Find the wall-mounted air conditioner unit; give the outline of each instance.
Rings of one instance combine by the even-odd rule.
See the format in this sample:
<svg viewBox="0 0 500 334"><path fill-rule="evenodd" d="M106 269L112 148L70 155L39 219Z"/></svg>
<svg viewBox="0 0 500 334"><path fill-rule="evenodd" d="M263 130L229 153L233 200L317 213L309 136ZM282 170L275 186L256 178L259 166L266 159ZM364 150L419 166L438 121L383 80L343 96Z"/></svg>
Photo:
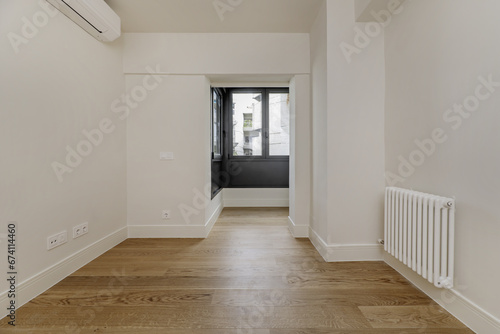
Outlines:
<svg viewBox="0 0 500 334"><path fill-rule="evenodd" d="M104 42L110 42L118 38L121 34L121 21L119 16L102 0L46 0L51 4L69 18L76 23L86 31L97 39Z"/></svg>

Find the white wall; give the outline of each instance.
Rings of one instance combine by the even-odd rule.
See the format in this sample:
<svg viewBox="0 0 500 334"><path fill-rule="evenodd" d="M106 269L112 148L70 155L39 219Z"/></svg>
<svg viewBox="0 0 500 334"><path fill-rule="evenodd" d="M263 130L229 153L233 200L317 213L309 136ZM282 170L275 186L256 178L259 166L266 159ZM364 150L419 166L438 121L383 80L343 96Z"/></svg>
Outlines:
<svg viewBox="0 0 500 334"><path fill-rule="evenodd" d="M379 21L384 21L391 18L389 13L397 15L401 12L400 7L403 6L406 0L354 0L355 6L355 18L357 22L367 22L380 23ZM384 26L388 23L385 21Z"/></svg>
<svg viewBox="0 0 500 334"><path fill-rule="evenodd" d="M210 164L210 129L209 125L210 109L210 88L208 80L203 76L172 76L156 76L159 84L138 106L127 120L127 143L128 224L136 230L142 225L144 230L149 226L204 226L206 222L206 213L210 200L210 180L207 168ZM144 75L128 75L126 78L127 92L142 84ZM173 152L174 160L160 161L160 152ZM163 210L171 210L171 220L163 220L161 216ZM145 236L135 233L130 236Z"/></svg>
<svg viewBox="0 0 500 334"><path fill-rule="evenodd" d="M355 29L365 29L366 24L354 22L354 2L347 0L328 1L316 20L311 33L311 41L313 120L313 211L311 236L315 245L327 260L360 260L381 259L382 254L376 240L383 236L384 143L384 47L382 34L373 39L368 47L349 59L346 58L341 48L342 43L354 44Z"/></svg>
<svg viewBox="0 0 500 334"><path fill-rule="evenodd" d="M352 57L353 62L349 63L340 48L342 42L353 44L355 36L354 27L366 30L366 23L354 23L354 3L350 0L331 0L327 2L328 60L328 113L327 126L328 130L327 148L328 170L328 217L329 227L327 243L340 244L361 244L374 245L383 234L384 152L384 103L385 91L384 44L383 33L372 39L370 44L357 55Z"/></svg>
<svg viewBox="0 0 500 334"><path fill-rule="evenodd" d="M206 208L200 210L194 205L195 189L201 190L210 183L209 173L210 169L210 102L208 77L242 83L249 78L254 82L279 81L309 72L309 34L124 34L124 70L127 74L127 86L130 91L143 81L146 73L151 71L168 76L154 76L164 78L159 88L152 91L128 120L128 193L128 214L131 236L159 235L174 236L180 231L177 227L187 224L178 207L183 204L193 207L200 214L190 215L189 227L209 225L207 221L220 206L210 202ZM275 206L288 206L288 189L231 189L224 192L214 200L221 204L223 195L225 206L236 206L261 204L264 198ZM309 88L302 81L297 95L300 99L300 117L307 128L309 113L308 104ZM299 133L304 144L299 147L298 154L304 157L308 154L308 131L301 128ZM159 161L159 151L174 152L176 158L172 161ZM304 199L309 196L308 184L304 181L297 190ZM308 173L309 159L299 162L299 170L302 176ZM174 214L171 220L163 221L160 216L163 209L171 209ZM300 207L301 216L309 217L309 200ZM146 226L155 233L140 233L140 226ZM166 232L162 226L173 226L172 232ZM190 236L189 232L184 232L183 236ZM200 233L207 230L195 229Z"/></svg>
<svg viewBox="0 0 500 334"><path fill-rule="evenodd" d="M289 188L226 188L223 190L224 198L224 206L227 207L289 207Z"/></svg>
<svg viewBox="0 0 500 334"><path fill-rule="evenodd" d="M494 92L481 101L476 111L470 113L465 110L464 116L447 111L457 104L473 101L467 98L476 94L476 88L481 84L478 78L491 76L496 83L500 82L500 45L498 41L500 3L495 0L470 1L464 0L422 0L409 3L403 14L386 29L387 82L386 145L387 150L386 165L388 171L397 175L401 157L407 160L418 148L414 141L428 139L435 128L442 128L447 139L444 143L436 144L435 152L426 156L422 165L414 167L414 172L396 185L421 191L455 197L457 202L456 223L456 290L483 309L500 319L500 292L498 288L500 243L500 179L497 174L500 169L499 143L500 139L499 123L500 86L493 87ZM480 88L479 94L490 94L486 88Z"/></svg>
<svg viewBox="0 0 500 334"><path fill-rule="evenodd" d="M125 73L143 73L146 66L152 64L158 64L163 74L264 74L296 74L309 73L309 34L303 34L173 34L160 33L156 34L125 34L125 47L124 69Z"/></svg>
<svg viewBox="0 0 500 334"><path fill-rule="evenodd" d="M327 99L328 92L327 71L327 21L326 0L322 6L314 23L310 34L311 70L311 84L312 134L311 138L312 142L312 153L311 214L311 229L326 241L328 228L327 219L327 185L326 181L327 169Z"/></svg>
<svg viewBox="0 0 500 334"><path fill-rule="evenodd" d="M311 111L310 86L310 75L297 75L292 80L290 84L290 91L291 103L290 112L291 132L290 165L290 211L289 216L292 234L296 237L308 237L309 233L311 210L311 156Z"/></svg>
<svg viewBox="0 0 500 334"><path fill-rule="evenodd" d="M99 42L61 14L50 17L37 1L3 0L0 4L0 99L1 103L0 142L0 222L1 234L6 233L4 222L17 221L19 225L17 237L18 247L18 267L20 287L18 306L54 284L71 270L69 266L53 271L50 281L39 280L26 291L27 280L44 272L52 266L112 233L126 227L126 177L125 125L111 112L111 103L123 93L124 83L120 43L104 44ZM105 117L113 123L114 132L104 135L103 142L92 150L72 172L63 174L60 183L51 165L55 161L66 164L67 146L74 148L86 138L81 131L96 129ZM23 17L32 22L34 14L40 27L30 30L25 26L25 43L19 44L17 54L8 39L9 33L23 36ZM47 237L64 230L68 231L68 243L47 252ZM76 240L71 239L72 227L84 222L89 222L89 234ZM4 239L0 245L3 262L6 248ZM0 293L6 290L6 281L1 279ZM89 258L83 257L78 264L83 265ZM6 310L2 303L0 317Z"/></svg>
<svg viewBox="0 0 500 334"><path fill-rule="evenodd" d="M355 6L355 18L357 19L365 13L365 12L374 1L372 0L354 0ZM383 0L381 1L385 1L387 0ZM379 1L381 0L377 0Z"/></svg>

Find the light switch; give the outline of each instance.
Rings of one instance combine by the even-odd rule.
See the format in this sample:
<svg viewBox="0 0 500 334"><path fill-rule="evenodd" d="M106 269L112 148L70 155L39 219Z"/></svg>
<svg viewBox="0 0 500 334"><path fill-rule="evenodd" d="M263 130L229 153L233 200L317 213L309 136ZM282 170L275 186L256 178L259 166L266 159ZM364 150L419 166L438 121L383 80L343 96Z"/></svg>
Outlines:
<svg viewBox="0 0 500 334"><path fill-rule="evenodd" d="M174 156L173 152L160 152L160 160L174 160Z"/></svg>

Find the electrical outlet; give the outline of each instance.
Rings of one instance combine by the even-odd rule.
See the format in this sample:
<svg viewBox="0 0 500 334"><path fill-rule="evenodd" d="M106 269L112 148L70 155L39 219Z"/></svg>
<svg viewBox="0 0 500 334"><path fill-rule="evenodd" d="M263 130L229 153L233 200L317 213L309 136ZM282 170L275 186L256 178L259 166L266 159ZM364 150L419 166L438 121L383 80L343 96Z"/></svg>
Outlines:
<svg viewBox="0 0 500 334"><path fill-rule="evenodd" d="M52 236L51 236L47 238L47 249L50 250L63 244L67 242L67 231L64 231Z"/></svg>
<svg viewBox="0 0 500 334"><path fill-rule="evenodd" d="M169 220L171 217L171 212L169 210L165 210L163 211L162 212L162 219Z"/></svg>
<svg viewBox="0 0 500 334"><path fill-rule="evenodd" d="M73 239L75 239L84 235L88 233L89 228L88 227L88 222L85 222L85 223L78 225L73 228Z"/></svg>
<svg viewBox="0 0 500 334"><path fill-rule="evenodd" d="M58 246L58 237L56 234L55 236L49 237L48 236L47 243L47 249L49 250L54 248Z"/></svg>

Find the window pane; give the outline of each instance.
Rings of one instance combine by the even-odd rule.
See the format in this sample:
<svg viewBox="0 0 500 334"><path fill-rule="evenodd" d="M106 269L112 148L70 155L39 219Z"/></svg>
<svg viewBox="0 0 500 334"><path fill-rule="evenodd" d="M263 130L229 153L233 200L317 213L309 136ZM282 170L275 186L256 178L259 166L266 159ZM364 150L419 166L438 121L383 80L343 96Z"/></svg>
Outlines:
<svg viewBox="0 0 500 334"><path fill-rule="evenodd" d="M269 154L272 156L289 156L290 148L290 123L289 100L289 93L269 93Z"/></svg>
<svg viewBox="0 0 500 334"><path fill-rule="evenodd" d="M220 132L221 126L221 99L214 89L213 94L213 100L212 131L212 140L213 142L212 151L216 157L221 156L221 140L220 136L221 130Z"/></svg>
<svg viewBox="0 0 500 334"><path fill-rule="evenodd" d="M262 94L258 93L233 93L232 97L233 107L233 156L262 156Z"/></svg>

